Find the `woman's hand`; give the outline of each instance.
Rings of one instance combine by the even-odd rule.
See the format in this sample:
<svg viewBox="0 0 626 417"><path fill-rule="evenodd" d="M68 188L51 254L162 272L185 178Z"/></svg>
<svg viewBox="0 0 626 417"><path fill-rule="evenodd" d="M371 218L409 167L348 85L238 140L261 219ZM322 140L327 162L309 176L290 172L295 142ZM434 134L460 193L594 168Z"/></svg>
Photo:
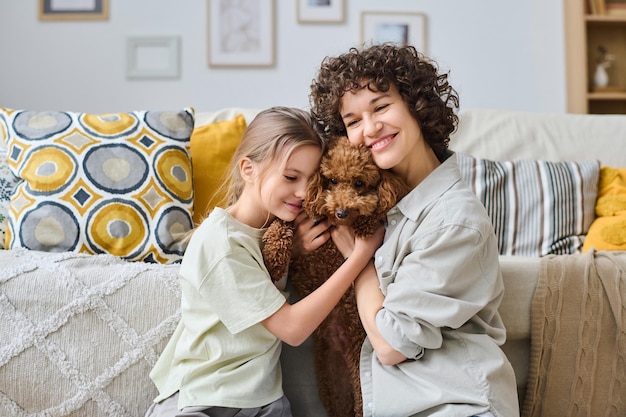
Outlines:
<svg viewBox="0 0 626 417"><path fill-rule="evenodd" d="M316 223L302 211L297 216L294 221L294 236L292 250L292 258L298 257L313 251L320 247L330 239L329 223L326 220Z"/></svg>

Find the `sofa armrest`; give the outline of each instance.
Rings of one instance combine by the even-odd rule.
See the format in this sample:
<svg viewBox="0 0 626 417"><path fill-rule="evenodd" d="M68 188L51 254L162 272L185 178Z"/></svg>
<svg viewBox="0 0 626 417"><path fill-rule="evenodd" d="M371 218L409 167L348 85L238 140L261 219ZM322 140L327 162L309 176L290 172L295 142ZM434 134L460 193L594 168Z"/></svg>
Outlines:
<svg viewBox="0 0 626 417"><path fill-rule="evenodd" d="M499 310L506 327L508 340L517 340L530 338L530 314L532 301L537 283L539 272L541 258L537 258L513 256L500 256L501 269L505 288L505 293Z"/></svg>
<svg viewBox="0 0 626 417"><path fill-rule="evenodd" d="M505 293L499 310L507 330L507 340L502 348L513 367L515 373L520 405L523 401L526 389L530 357L531 306L539 274L541 258L537 258L513 256L500 256L501 269L505 288Z"/></svg>

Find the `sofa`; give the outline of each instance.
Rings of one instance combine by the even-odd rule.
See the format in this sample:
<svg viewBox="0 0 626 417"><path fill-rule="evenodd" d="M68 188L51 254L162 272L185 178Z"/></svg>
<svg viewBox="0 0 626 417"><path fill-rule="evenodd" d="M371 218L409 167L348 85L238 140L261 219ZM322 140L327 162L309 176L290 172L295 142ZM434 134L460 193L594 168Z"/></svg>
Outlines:
<svg viewBox="0 0 626 417"><path fill-rule="evenodd" d="M114 122L131 133L123 148L133 162L137 147L146 146L146 158L169 151L167 160L155 158L145 165L148 176L168 160L163 180L139 179L152 185L141 192L128 191L114 204L131 206L139 200L149 202L147 214L136 214L137 224L124 225L131 230L150 230L151 237L139 236L143 249L123 253L115 245L107 247L107 236L123 229L100 230L92 219L110 214L101 207L104 184L89 166L95 152L65 157L72 152L47 154L37 146L44 140L55 140L50 149L69 147L80 153L96 140L87 136L99 124L85 115L44 121L46 126L61 123L79 126L61 138L37 136L29 143L10 139L16 129L28 133L29 124L19 125L13 110L0 110L0 151L14 174L19 168L22 178L4 181L4 216L5 249L0 251L0 416L142 416L157 392L147 376L179 320L179 293L177 273L184 246L163 240L189 229L213 203L209 193L220 185L220 176L246 125L256 115L256 109L228 108L206 113L188 109L173 122L164 120L172 115L138 113L131 117L118 117ZM608 366L591 369L573 391L579 392L598 379L597 372L617 372L617 378L609 378L611 399L624 406L622 389L614 383L623 381L626 338L625 278L621 254L626 248L624 236L626 207L595 213L603 200L623 202L626 191L624 184L626 115L571 115L483 110L461 111L459 127L449 144L456 153L464 176L489 210L501 247L500 263L506 291L500 309L508 334L503 348L515 370L521 409L524 415L552 415L540 396L558 380L545 380L548 367L537 358L547 351L559 359L559 354L537 343L534 328L553 323L539 317L536 289L542 284L542 296L558 294L558 286L543 288L546 271L560 267L553 262L583 263L582 272L562 276L582 275L589 273L588 263L600 255L609 255L614 290L601 311L614 311L596 323L610 321L600 329L592 327L603 341L613 340L617 350ZM326 416L317 397L310 339L298 348L285 345L281 359L285 389L296 417ZM89 171L89 179L67 175L67 183L78 184L55 199L36 181L52 160L59 166L75 163L78 172ZM52 234L26 215L48 205L53 209L48 221ZM28 153L40 152L44 162L34 168L26 162ZM74 246L63 247L58 234L77 237ZM113 163L109 176L121 175L126 165ZM150 130L162 131L160 123L171 127L162 138ZM27 246L29 236L43 246ZM155 143L166 148L149 153ZM118 140L107 133L102 142ZM63 216L81 221L63 223ZM137 126L134 116L147 123ZM526 390L534 392L530 404ZM605 229L619 229L608 236ZM582 361L579 351L572 360ZM57 249L45 251L45 243ZM82 230L73 235L72 226Z"/></svg>

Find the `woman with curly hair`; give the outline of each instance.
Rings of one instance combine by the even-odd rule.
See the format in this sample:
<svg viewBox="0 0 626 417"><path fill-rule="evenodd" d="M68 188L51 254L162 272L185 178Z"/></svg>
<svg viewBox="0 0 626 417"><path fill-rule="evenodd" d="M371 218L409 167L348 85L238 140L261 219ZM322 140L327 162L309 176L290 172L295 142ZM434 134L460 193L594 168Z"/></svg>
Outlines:
<svg viewBox="0 0 626 417"><path fill-rule="evenodd" d="M412 190L388 213L385 239L374 258L355 281L358 308L367 336L362 348L360 372L365 416L405 417L410 416L519 416L519 408L513 369L500 347L505 342L505 328L498 312L504 289L498 259L498 246L491 222L483 206L462 179L454 153L448 150L449 136L457 127L458 95L449 83L447 74L439 73L436 64L412 47L383 44L361 49L353 48L344 54L324 59L311 88L311 112L324 132L330 135L346 135L353 144L363 144L369 148L377 165L401 175Z"/></svg>

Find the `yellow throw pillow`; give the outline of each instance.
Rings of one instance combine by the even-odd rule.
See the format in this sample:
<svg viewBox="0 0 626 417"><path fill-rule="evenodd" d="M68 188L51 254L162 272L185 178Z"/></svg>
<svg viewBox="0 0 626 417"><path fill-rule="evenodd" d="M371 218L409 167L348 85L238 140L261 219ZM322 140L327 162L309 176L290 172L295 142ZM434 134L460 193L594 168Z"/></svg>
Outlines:
<svg viewBox="0 0 626 417"><path fill-rule="evenodd" d="M626 168L619 169L608 167L602 167L600 171L600 177L597 204L596 202L595 210L597 217L591 225L583 245L583 253L592 248L599 250L617 250L621 251L626 250Z"/></svg>
<svg viewBox="0 0 626 417"><path fill-rule="evenodd" d="M198 225L206 216L208 211L221 201L224 193L216 194L223 182L229 162L241 140L243 133L246 128L246 121L244 116L240 114L231 120L220 121L195 128L191 136L190 150L191 154L193 174L194 202L193 222Z"/></svg>

